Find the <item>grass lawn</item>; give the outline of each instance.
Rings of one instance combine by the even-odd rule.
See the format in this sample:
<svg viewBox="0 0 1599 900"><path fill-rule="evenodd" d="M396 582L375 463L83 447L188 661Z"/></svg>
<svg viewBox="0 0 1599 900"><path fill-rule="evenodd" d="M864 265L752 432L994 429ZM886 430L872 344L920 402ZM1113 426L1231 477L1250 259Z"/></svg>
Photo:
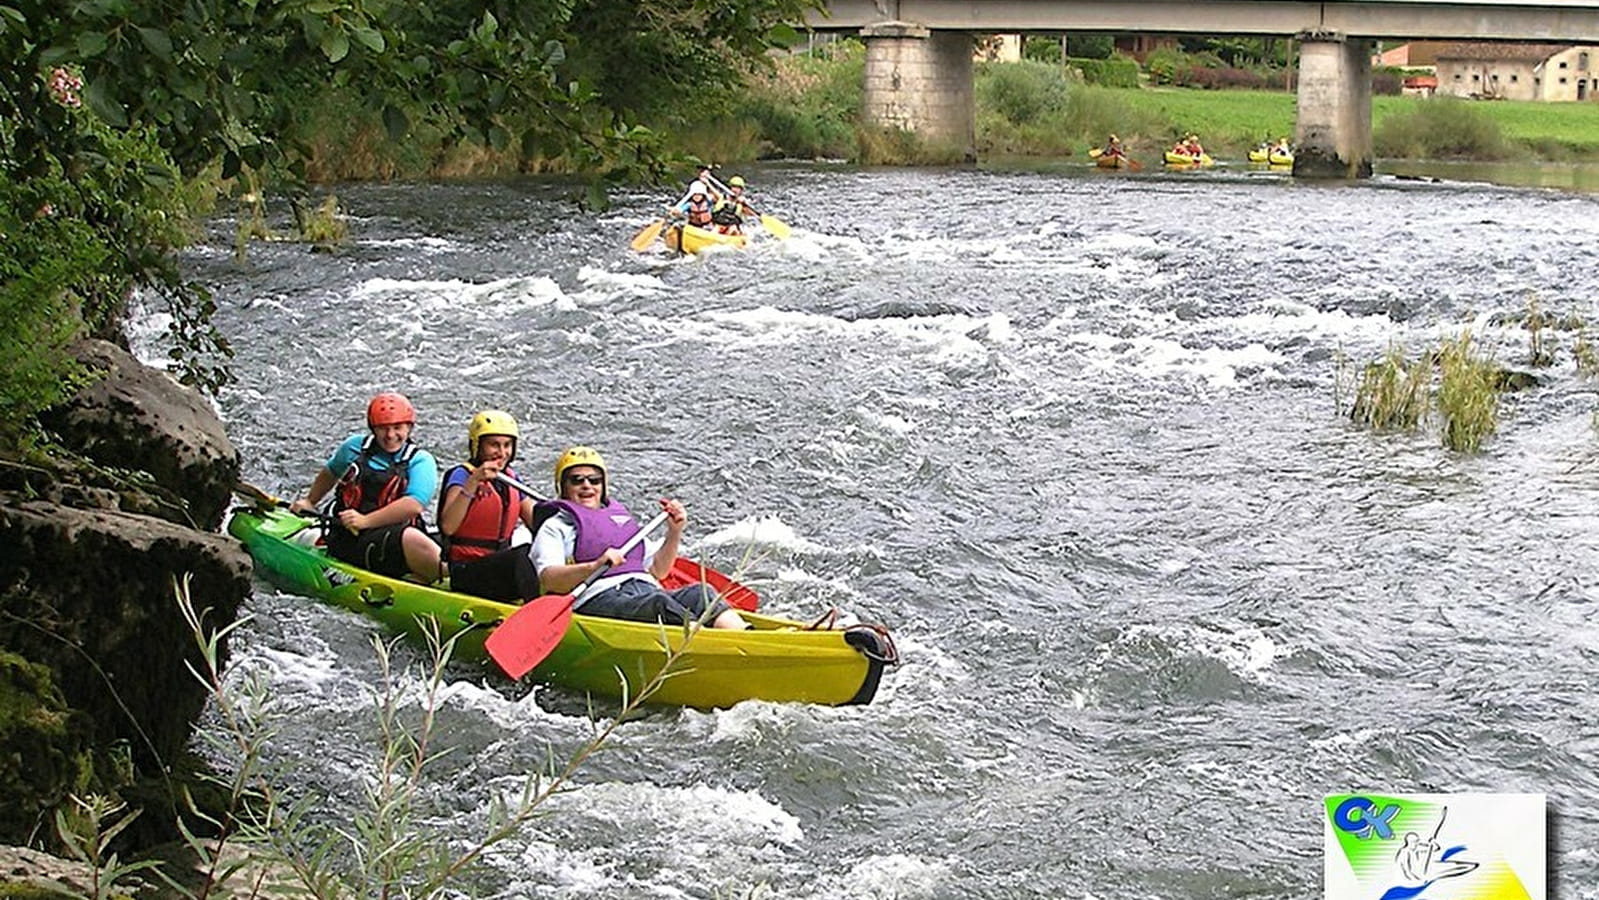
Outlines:
<svg viewBox="0 0 1599 900"><path fill-rule="evenodd" d="M1292 136L1298 103L1294 94L1271 91L1217 91L1177 88L1143 88L1133 89L1095 88L1136 118L1149 118L1168 123L1169 135L1144 135L1151 140L1165 140L1185 131L1196 131L1206 145L1224 152L1239 152L1268 137ZM1514 101L1461 101L1470 103L1473 110L1499 125L1505 137L1547 153L1563 151L1576 156L1599 156L1599 103L1549 103ZM1409 114L1422 104L1439 101L1413 97L1378 96L1373 98L1373 123L1375 128L1388 116Z"/></svg>

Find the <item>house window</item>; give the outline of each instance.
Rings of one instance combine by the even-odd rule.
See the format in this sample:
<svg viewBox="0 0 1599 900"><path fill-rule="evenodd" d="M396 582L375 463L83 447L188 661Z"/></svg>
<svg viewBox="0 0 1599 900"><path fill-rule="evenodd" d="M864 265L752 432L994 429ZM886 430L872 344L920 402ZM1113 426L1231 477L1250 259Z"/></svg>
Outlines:
<svg viewBox="0 0 1599 900"><path fill-rule="evenodd" d="M1499 81L1499 75L1496 73L1491 75L1491 79L1494 83Z"/></svg>
<svg viewBox="0 0 1599 900"><path fill-rule="evenodd" d="M1478 82L1482 79L1479 74L1474 73L1472 76L1472 82Z"/></svg>
<svg viewBox="0 0 1599 900"><path fill-rule="evenodd" d="M1568 65L1567 61L1563 60L1558 65L1558 69L1567 69Z"/></svg>
<svg viewBox="0 0 1599 900"><path fill-rule="evenodd" d="M1460 81L1462 77L1460 73L1455 73L1452 78L1456 81Z"/></svg>
<svg viewBox="0 0 1599 900"><path fill-rule="evenodd" d="M1584 71L1589 70L1589 54L1586 52L1581 52L1578 57L1578 69Z"/></svg>
<svg viewBox="0 0 1599 900"><path fill-rule="evenodd" d="M1560 77L1558 83L1563 85L1568 83L1568 79L1565 77Z"/></svg>
<svg viewBox="0 0 1599 900"><path fill-rule="evenodd" d="M1510 77L1510 83L1517 83L1520 77L1516 74L1512 74Z"/></svg>

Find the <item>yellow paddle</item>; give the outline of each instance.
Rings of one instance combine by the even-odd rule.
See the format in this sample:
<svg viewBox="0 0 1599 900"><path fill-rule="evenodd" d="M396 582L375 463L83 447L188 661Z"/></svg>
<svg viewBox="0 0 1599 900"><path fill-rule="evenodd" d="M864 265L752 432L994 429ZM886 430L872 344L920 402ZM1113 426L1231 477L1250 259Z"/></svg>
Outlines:
<svg viewBox="0 0 1599 900"><path fill-rule="evenodd" d="M1088 150L1088 154L1091 158L1098 159L1104 152L1103 148L1095 147Z"/></svg>
<svg viewBox="0 0 1599 900"><path fill-rule="evenodd" d="M791 237L791 229L789 225L776 217L762 213L751 203L746 199L740 198L741 202L757 215L764 229L774 237L781 240ZM703 176L710 180L711 185L719 189L726 196L731 196L731 190L707 171Z"/></svg>
<svg viewBox="0 0 1599 900"><path fill-rule="evenodd" d="M659 236L668 219L664 217L645 226L630 242L631 249L641 252L650 246Z"/></svg>

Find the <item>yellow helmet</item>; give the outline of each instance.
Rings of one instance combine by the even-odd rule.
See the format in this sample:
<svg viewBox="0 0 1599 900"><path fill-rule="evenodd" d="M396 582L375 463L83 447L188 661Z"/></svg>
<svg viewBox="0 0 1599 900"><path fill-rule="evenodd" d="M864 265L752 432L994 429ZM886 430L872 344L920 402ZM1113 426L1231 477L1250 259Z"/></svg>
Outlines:
<svg viewBox="0 0 1599 900"><path fill-rule="evenodd" d="M555 466L554 477L557 496L561 493L563 486L563 478L568 469L578 466L591 466L598 469L608 482L608 472L603 458L595 449L585 446L575 446L566 450L559 458Z"/></svg>
<svg viewBox="0 0 1599 900"><path fill-rule="evenodd" d="M475 463L479 461L479 444L482 437L489 436L509 436L512 440L511 459L515 456L516 446L519 439L519 430L516 420L507 412L500 410L483 410L474 415L469 424L467 438L469 460Z"/></svg>

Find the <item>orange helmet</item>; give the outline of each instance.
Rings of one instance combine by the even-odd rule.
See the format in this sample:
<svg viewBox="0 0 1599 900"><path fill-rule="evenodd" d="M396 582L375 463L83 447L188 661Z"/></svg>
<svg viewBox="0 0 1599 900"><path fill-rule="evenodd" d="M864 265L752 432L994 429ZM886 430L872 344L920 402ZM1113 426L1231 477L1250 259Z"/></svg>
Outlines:
<svg viewBox="0 0 1599 900"><path fill-rule="evenodd" d="M373 397L367 408L367 422L369 427L398 424L415 424L416 418L414 407L404 395L397 392L383 392Z"/></svg>

